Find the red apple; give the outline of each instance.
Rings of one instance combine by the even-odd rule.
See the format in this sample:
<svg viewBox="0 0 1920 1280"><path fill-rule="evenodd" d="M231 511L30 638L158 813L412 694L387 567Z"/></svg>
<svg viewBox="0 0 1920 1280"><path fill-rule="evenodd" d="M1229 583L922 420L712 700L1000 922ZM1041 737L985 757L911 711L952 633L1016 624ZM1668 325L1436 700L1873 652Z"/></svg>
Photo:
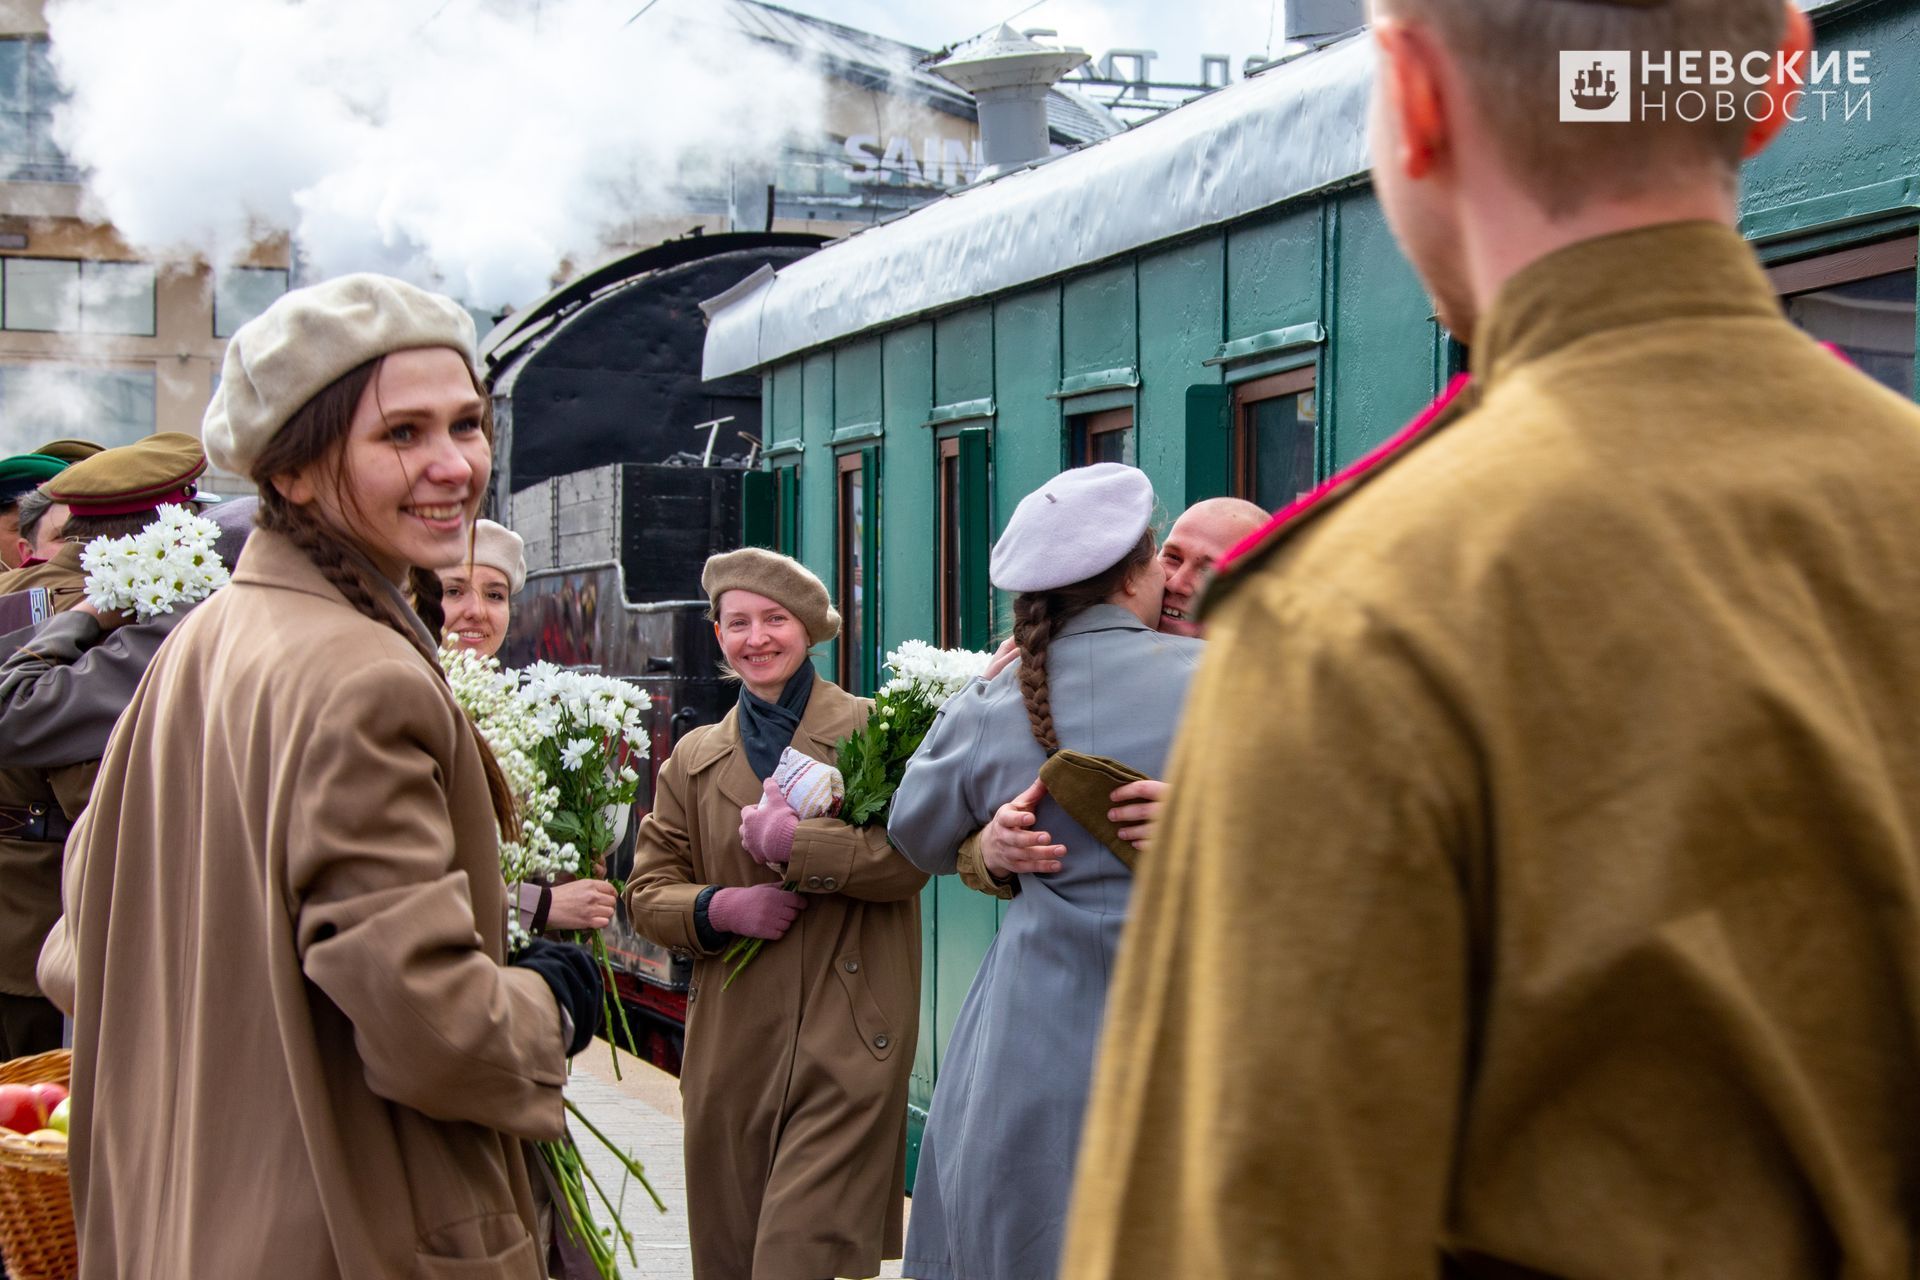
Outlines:
<svg viewBox="0 0 1920 1280"><path fill-rule="evenodd" d="M52 1083L41 1083L29 1086L38 1121L36 1128L45 1128L53 1110L68 1097L68 1090L63 1086Z"/></svg>
<svg viewBox="0 0 1920 1280"><path fill-rule="evenodd" d="M18 1133L25 1134L41 1127L41 1121L30 1086L18 1084L0 1085L0 1126Z"/></svg>

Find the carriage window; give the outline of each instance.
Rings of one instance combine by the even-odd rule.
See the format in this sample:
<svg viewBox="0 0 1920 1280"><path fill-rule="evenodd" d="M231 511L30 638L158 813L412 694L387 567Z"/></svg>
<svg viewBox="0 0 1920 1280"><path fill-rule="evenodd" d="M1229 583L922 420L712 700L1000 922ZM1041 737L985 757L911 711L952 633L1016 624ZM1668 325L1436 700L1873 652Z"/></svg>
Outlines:
<svg viewBox="0 0 1920 1280"><path fill-rule="evenodd" d="M1103 462L1134 464L1135 458L1133 408L1124 408L1076 416L1070 419L1070 466L1077 467Z"/></svg>
<svg viewBox="0 0 1920 1280"><path fill-rule="evenodd" d="M792 557L799 557L799 491L797 466L781 466L775 468L772 488L773 504L772 530L775 550Z"/></svg>
<svg viewBox="0 0 1920 1280"><path fill-rule="evenodd" d="M1241 384L1234 393L1233 493L1271 511L1279 510L1313 488L1316 480L1317 410L1314 385L1315 372L1312 366Z"/></svg>
<svg viewBox="0 0 1920 1280"><path fill-rule="evenodd" d="M875 644L878 613L875 603L878 510L877 505L878 449L866 448L837 457L837 604L843 620L835 671L842 687L860 694L871 694L877 682L877 653Z"/></svg>
<svg viewBox="0 0 1920 1280"><path fill-rule="evenodd" d="M1915 392L1916 270L1916 237L1910 235L1769 268L1769 277L1782 298L1788 317L1806 332L1841 349L1862 371L1901 395L1912 398Z"/></svg>
<svg viewBox="0 0 1920 1280"><path fill-rule="evenodd" d="M940 646L944 648L960 647L961 587L959 568L960 550L959 498L960 494L960 443L957 437L940 441L938 448L938 525L939 535L938 568L939 594L937 628Z"/></svg>

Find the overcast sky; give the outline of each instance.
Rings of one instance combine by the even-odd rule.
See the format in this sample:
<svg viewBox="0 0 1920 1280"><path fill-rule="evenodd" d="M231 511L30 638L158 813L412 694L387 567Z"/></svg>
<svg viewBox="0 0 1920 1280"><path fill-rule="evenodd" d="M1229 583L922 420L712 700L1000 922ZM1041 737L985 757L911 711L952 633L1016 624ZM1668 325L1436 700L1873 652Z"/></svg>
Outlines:
<svg viewBox="0 0 1920 1280"><path fill-rule="evenodd" d="M773 0L786 7L929 48L940 48L1010 17L1014 29L1053 28L1062 43L1081 46L1096 57L1112 48L1148 48L1162 54L1152 71L1156 81L1198 81L1202 53L1230 55L1236 80L1246 57L1281 48L1284 0L1044 0L1029 12L1012 17L1031 0L819 0Z"/></svg>

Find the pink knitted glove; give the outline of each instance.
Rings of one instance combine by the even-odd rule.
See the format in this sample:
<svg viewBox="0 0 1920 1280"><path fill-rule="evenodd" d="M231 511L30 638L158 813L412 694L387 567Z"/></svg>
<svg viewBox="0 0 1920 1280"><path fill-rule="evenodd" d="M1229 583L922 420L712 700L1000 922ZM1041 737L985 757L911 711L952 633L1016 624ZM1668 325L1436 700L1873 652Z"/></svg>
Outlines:
<svg viewBox="0 0 1920 1280"><path fill-rule="evenodd" d="M720 888L707 902L707 919L716 930L735 935L777 940L784 936L807 903L802 895L787 891L777 884L768 883L747 887Z"/></svg>
<svg viewBox="0 0 1920 1280"><path fill-rule="evenodd" d="M740 839L745 850L757 861L768 866L783 866L791 861L795 832L800 818L770 777L763 785L763 799L759 805L743 807L741 813Z"/></svg>

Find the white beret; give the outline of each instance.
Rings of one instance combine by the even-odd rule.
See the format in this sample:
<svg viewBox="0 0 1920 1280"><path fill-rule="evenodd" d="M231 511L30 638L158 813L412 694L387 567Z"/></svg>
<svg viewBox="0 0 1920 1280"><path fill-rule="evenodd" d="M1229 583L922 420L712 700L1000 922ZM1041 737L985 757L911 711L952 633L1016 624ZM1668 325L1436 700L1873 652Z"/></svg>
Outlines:
<svg viewBox="0 0 1920 1280"><path fill-rule="evenodd" d="M1021 501L992 551L989 568L993 586L1016 593L1056 590L1095 577L1122 562L1144 536L1152 516L1154 496L1150 481L1140 469L1117 463L1100 463L1063 472Z"/></svg>
<svg viewBox="0 0 1920 1280"><path fill-rule="evenodd" d="M351 274L285 293L260 315L240 327L228 342L218 387L206 412L201 433L208 459L227 472L246 477L265 446L296 412L327 386L364 363L398 350L445 347L458 351L472 368L475 358L475 327L469 314L453 300L390 277L373 274Z"/></svg>
<svg viewBox="0 0 1920 1280"><path fill-rule="evenodd" d="M524 552L524 539L517 533L494 521L485 518L477 520L474 539L473 564L493 567L507 577L510 593L517 594L524 586L527 573Z"/></svg>

